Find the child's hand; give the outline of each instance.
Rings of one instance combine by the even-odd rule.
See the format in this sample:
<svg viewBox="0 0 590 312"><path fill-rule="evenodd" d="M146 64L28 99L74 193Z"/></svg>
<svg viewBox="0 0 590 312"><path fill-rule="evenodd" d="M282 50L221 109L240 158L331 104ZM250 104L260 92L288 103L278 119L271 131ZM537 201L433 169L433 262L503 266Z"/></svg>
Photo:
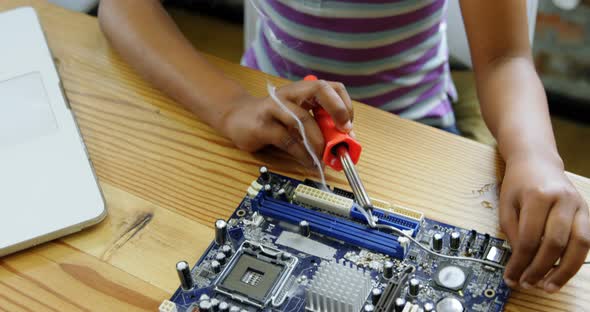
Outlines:
<svg viewBox="0 0 590 312"><path fill-rule="evenodd" d="M588 207L586 203L566 176L561 165L547 160L526 158L507 163L500 196L500 223L513 248L513 254L506 268L504 276L509 287L515 287L519 284L526 290L536 285L551 293L558 291L583 265L590 246L590 225ZM559 267L552 266L560 259Z"/></svg>
<svg viewBox="0 0 590 312"><path fill-rule="evenodd" d="M238 148L252 152L258 150L267 145L273 145L285 151L307 166L313 166L312 160L306 151L296 126L295 120L278 106L270 97L258 98L244 94L231 103L231 108L222 120L221 130L224 135L231 139ZM306 135L317 156L321 159L324 147L323 135L309 110L317 103L329 112L335 122L337 127L344 132L349 132L352 128L353 110L350 98L342 83L319 80L317 81L303 81L292 83L277 89L276 96L298 117L305 127Z"/></svg>

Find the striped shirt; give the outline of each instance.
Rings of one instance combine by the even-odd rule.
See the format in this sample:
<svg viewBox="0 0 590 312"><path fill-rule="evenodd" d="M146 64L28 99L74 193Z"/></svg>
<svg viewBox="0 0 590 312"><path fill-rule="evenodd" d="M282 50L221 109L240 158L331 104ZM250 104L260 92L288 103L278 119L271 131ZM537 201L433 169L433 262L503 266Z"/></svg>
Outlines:
<svg viewBox="0 0 590 312"><path fill-rule="evenodd" d="M257 36L241 60L243 65L274 75L298 81L310 73L323 79L343 82L353 99L399 115L399 116L443 128L453 127L455 122L450 101L456 99L456 92L449 73L445 23L446 0L252 0L258 14Z"/></svg>

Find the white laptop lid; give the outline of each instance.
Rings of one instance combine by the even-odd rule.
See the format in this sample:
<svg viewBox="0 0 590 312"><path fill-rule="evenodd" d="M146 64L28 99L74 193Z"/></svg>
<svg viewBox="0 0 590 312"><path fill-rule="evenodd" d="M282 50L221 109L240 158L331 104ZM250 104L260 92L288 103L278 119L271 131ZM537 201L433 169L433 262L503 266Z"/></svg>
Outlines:
<svg viewBox="0 0 590 312"><path fill-rule="evenodd" d="M75 121L60 88L60 81L35 11L31 8L20 8L12 11L0 13L0 256L79 230L102 220L106 212L102 196Z"/></svg>

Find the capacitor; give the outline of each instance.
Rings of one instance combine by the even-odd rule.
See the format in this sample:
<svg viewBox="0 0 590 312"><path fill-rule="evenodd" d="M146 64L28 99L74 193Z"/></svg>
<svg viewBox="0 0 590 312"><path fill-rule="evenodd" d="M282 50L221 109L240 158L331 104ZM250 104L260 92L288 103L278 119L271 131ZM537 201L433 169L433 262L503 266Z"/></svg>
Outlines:
<svg viewBox="0 0 590 312"><path fill-rule="evenodd" d="M397 298L394 303L395 307L395 312L402 312L406 304L406 300L405 299L400 297L401 298Z"/></svg>
<svg viewBox="0 0 590 312"><path fill-rule="evenodd" d="M454 231L454 232L451 233L450 238L450 249L453 250L458 250L460 246L461 240L461 236L459 232Z"/></svg>
<svg viewBox="0 0 590 312"><path fill-rule="evenodd" d="M375 308L374 305L370 304L366 304L364 307L364 311L367 312L373 312Z"/></svg>
<svg viewBox="0 0 590 312"><path fill-rule="evenodd" d="M272 186L269 184L265 184L264 187L263 186L265 192L270 193L272 190Z"/></svg>
<svg viewBox="0 0 590 312"><path fill-rule="evenodd" d="M221 264L217 260L213 260L211 263L211 268L214 273L219 273L221 270Z"/></svg>
<svg viewBox="0 0 590 312"><path fill-rule="evenodd" d="M472 229L470 232L469 237L468 239L465 247L466 251L470 248L471 248L471 246L475 240L477 236L477 231Z"/></svg>
<svg viewBox="0 0 590 312"><path fill-rule="evenodd" d="M414 278L411 278L409 282L409 293L410 295L415 297L416 296L419 294L420 286L420 282L418 279Z"/></svg>
<svg viewBox="0 0 590 312"><path fill-rule="evenodd" d="M228 259L232 254L232 249L229 245L225 245L221 247L221 251Z"/></svg>
<svg viewBox="0 0 590 312"><path fill-rule="evenodd" d="M424 307L424 312L430 312L434 311L434 304L429 302L427 303L425 303L423 309Z"/></svg>
<svg viewBox="0 0 590 312"><path fill-rule="evenodd" d="M224 245L227 239L227 223L226 221L222 219L218 219L215 223L215 240L216 244L220 246Z"/></svg>
<svg viewBox="0 0 590 312"><path fill-rule="evenodd" d="M190 268L187 262L185 261L181 261L176 264L176 268L181 284L182 289L186 291L191 290L194 286L194 281L192 277Z"/></svg>
<svg viewBox="0 0 590 312"><path fill-rule="evenodd" d="M220 301L218 299L214 298L210 300L211 306L211 311L213 312L217 312L219 309L219 305Z"/></svg>
<svg viewBox="0 0 590 312"><path fill-rule="evenodd" d="M385 279L389 279L393 277L393 273L394 263L390 261L386 261L384 264L383 269L383 276Z"/></svg>
<svg viewBox="0 0 590 312"><path fill-rule="evenodd" d="M301 235L305 237L309 237L310 235L310 225L308 221L304 220L303 220L299 222L299 231Z"/></svg>
<svg viewBox="0 0 590 312"><path fill-rule="evenodd" d="M461 301L454 297L446 297L437 302L436 306L436 310L440 312L461 312L465 311L465 310L461 302Z"/></svg>
<svg viewBox="0 0 590 312"><path fill-rule="evenodd" d="M215 256L215 260L219 262L222 265L224 265L226 261L227 258L226 257L224 253L220 252L218 252Z"/></svg>
<svg viewBox="0 0 590 312"><path fill-rule="evenodd" d="M211 311L211 302L208 300L202 300L204 301L200 301L199 306L199 311L202 312L207 312Z"/></svg>
<svg viewBox="0 0 590 312"><path fill-rule="evenodd" d="M269 182L270 178L270 174L268 168L266 166L262 166L259 168L259 172L261 176L262 181L267 182Z"/></svg>
<svg viewBox="0 0 590 312"><path fill-rule="evenodd" d="M292 259L292 255L286 252L282 252L279 254L279 258L284 261L287 261Z"/></svg>
<svg viewBox="0 0 590 312"><path fill-rule="evenodd" d="M228 312L230 307L228 303L224 301L222 301L221 303L220 301L218 308L219 312Z"/></svg>
<svg viewBox="0 0 590 312"><path fill-rule="evenodd" d="M442 250L443 242L443 234L439 233L435 233L432 238L432 246L433 250L439 252Z"/></svg>
<svg viewBox="0 0 590 312"><path fill-rule="evenodd" d="M379 288L373 288L371 292L371 301L373 305L376 305L381 297L382 293L382 290Z"/></svg>

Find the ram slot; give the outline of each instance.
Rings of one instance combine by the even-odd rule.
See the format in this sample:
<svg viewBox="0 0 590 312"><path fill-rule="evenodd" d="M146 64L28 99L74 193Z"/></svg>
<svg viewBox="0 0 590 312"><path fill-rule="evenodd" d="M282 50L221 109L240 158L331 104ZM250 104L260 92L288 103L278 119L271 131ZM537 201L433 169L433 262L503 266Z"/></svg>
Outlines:
<svg viewBox="0 0 590 312"><path fill-rule="evenodd" d="M338 240L363 248L376 252L385 254L398 259L403 259L404 255L404 248L397 242L398 236L367 227L367 226L347 219L302 207L261 194L253 202L252 209L259 212L262 215L293 224L298 224L304 220L309 222L311 231Z"/></svg>
<svg viewBox="0 0 590 312"><path fill-rule="evenodd" d="M294 192L294 200L298 202L336 215L353 219L366 224L366 218L360 211L352 199L342 196L317 189L304 184L299 184ZM416 220L397 214L378 209L373 209L373 215L379 219L381 224L389 225L404 231L414 236L416 235L420 226L420 222Z"/></svg>

